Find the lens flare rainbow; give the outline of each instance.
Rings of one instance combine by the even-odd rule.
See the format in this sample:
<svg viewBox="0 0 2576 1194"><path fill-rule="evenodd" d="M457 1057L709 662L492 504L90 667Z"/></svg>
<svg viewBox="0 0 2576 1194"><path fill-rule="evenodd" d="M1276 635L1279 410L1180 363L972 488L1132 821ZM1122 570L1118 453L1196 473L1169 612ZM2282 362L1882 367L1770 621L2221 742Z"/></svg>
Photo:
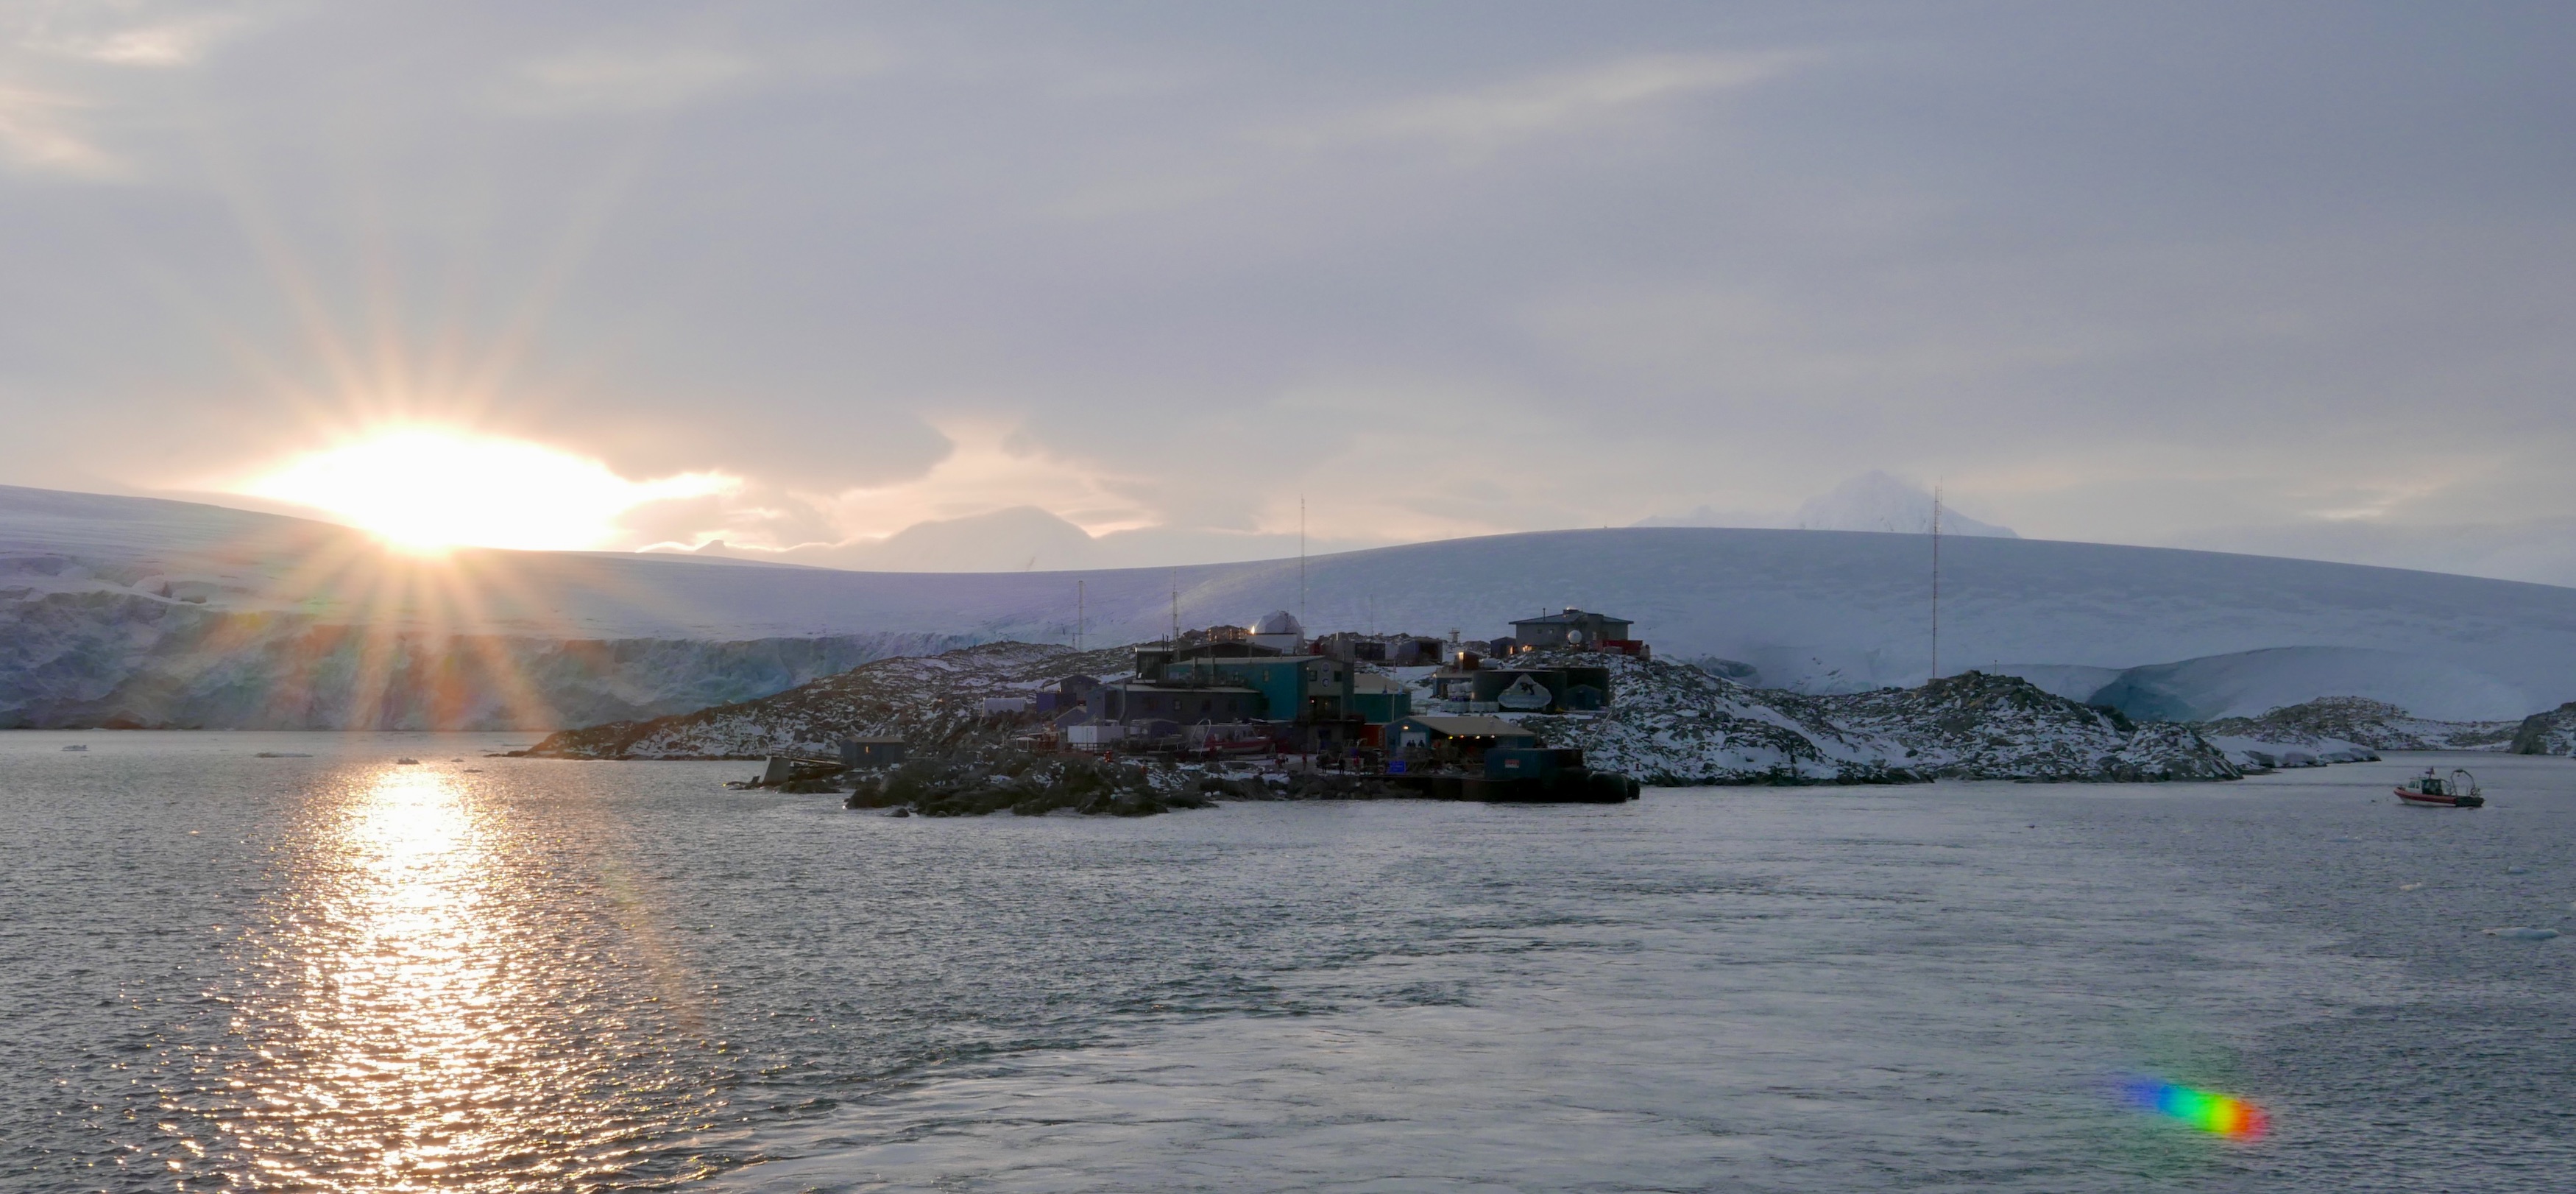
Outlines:
<svg viewBox="0 0 2576 1194"><path fill-rule="evenodd" d="M2237 1139L2251 1139L2261 1136L2268 1127L2268 1115L2250 1102L2231 1096L2187 1087L2154 1079L2140 1079L2127 1084L2126 1093L2131 1104L2204 1132Z"/></svg>

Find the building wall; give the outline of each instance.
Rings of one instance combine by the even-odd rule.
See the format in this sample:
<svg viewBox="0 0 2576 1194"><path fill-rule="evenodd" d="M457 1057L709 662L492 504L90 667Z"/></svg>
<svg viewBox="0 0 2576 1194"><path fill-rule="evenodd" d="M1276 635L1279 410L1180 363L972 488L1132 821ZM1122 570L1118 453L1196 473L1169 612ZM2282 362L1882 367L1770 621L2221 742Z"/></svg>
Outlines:
<svg viewBox="0 0 2576 1194"><path fill-rule="evenodd" d="M1200 688L1171 688L1119 685L1106 689L1102 720L1115 721L1165 720L1186 724L1202 721L1227 722L1258 719L1264 716L1263 701L1258 693Z"/></svg>
<svg viewBox="0 0 2576 1194"><path fill-rule="evenodd" d="M1351 673L1349 666L1335 661L1303 658L1214 659L1168 664L1161 674L1167 682L1201 682L1211 680L1248 687L1260 693L1267 709L1264 715L1273 720L1294 720L1306 714L1314 697L1332 697L1337 707L1347 708Z"/></svg>
<svg viewBox="0 0 2576 1194"><path fill-rule="evenodd" d="M1350 699L1349 708L1371 725L1382 725L1394 722L1411 715L1411 694L1407 691L1355 692Z"/></svg>
<svg viewBox="0 0 2576 1194"><path fill-rule="evenodd" d="M1580 631L1582 645L1594 645L1605 639L1624 640L1628 638L1632 622L1589 612L1578 612L1568 620L1560 621L1561 615L1548 619L1513 622L1515 640L1524 647L1545 647L1567 645L1569 631Z"/></svg>
<svg viewBox="0 0 2576 1194"><path fill-rule="evenodd" d="M900 765L906 756L906 744L900 741L844 740L837 744L841 762L846 767Z"/></svg>

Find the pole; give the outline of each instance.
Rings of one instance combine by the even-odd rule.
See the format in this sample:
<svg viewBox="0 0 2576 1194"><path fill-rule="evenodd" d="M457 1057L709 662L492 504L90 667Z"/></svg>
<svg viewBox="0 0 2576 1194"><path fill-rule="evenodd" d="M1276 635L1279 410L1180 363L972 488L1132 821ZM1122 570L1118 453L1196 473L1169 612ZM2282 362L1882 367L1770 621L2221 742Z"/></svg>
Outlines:
<svg viewBox="0 0 2576 1194"><path fill-rule="evenodd" d="M1298 617L1301 624L1301 635L1305 632L1304 624L1308 617L1307 578L1307 513L1305 496L1301 492L1300 499L1299 548L1298 581L1299 585L1299 604Z"/></svg>
<svg viewBox="0 0 2576 1194"><path fill-rule="evenodd" d="M1940 674L1939 660L1940 565L1941 483L1936 479L1932 500L1931 537L1932 541L1931 616L1931 679L1937 680Z"/></svg>
<svg viewBox="0 0 2576 1194"><path fill-rule="evenodd" d="M1086 601L1085 580L1077 578L1077 619L1074 638L1075 651L1080 652L1083 648L1083 639L1085 627Z"/></svg>

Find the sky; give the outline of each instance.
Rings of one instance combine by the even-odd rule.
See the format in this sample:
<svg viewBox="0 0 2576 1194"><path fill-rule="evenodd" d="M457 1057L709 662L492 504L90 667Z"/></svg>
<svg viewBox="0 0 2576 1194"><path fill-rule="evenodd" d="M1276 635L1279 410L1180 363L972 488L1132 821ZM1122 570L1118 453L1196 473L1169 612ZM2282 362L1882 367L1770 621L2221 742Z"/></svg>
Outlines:
<svg viewBox="0 0 2576 1194"><path fill-rule="evenodd" d="M1791 526L1801 505L1873 471L1940 486L1955 509L2030 537L2255 551L2576 583L2576 19L2566 4L1466 3L1252 5L0 3L0 483L191 498L328 515L402 537L536 547L689 549L851 567L1075 567L1251 558L1317 550L1506 531L1684 521Z"/></svg>

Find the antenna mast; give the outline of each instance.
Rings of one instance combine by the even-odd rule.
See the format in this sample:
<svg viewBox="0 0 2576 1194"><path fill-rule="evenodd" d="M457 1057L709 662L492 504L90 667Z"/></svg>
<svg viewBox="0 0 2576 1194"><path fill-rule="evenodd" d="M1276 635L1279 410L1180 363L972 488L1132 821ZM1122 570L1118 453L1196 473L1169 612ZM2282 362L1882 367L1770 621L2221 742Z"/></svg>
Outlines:
<svg viewBox="0 0 2576 1194"><path fill-rule="evenodd" d="M1300 494L1299 551L1298 577L1299 587L1299 606L1298 615L1302 633L1308 616L1307 599L1307 520L1306 497Z"/></svg>
<svg viewBox="0 0 2576 1194"><path fill-rule="evenodd" d="M1932 497L1931 535L1932 539L1931 618L1931 680L1939 678L1940 544L1942 506L1940 482L1936 479Z"/></svg>
<svg viewBox="0 0 2576 1194"><path fill-rule="evenodd" d="M1083 638L1085 627L1086 601L1085 580L1077 578L1077 619L1074 631L1074 647L1077 653L1083 649Z"/></svg>

